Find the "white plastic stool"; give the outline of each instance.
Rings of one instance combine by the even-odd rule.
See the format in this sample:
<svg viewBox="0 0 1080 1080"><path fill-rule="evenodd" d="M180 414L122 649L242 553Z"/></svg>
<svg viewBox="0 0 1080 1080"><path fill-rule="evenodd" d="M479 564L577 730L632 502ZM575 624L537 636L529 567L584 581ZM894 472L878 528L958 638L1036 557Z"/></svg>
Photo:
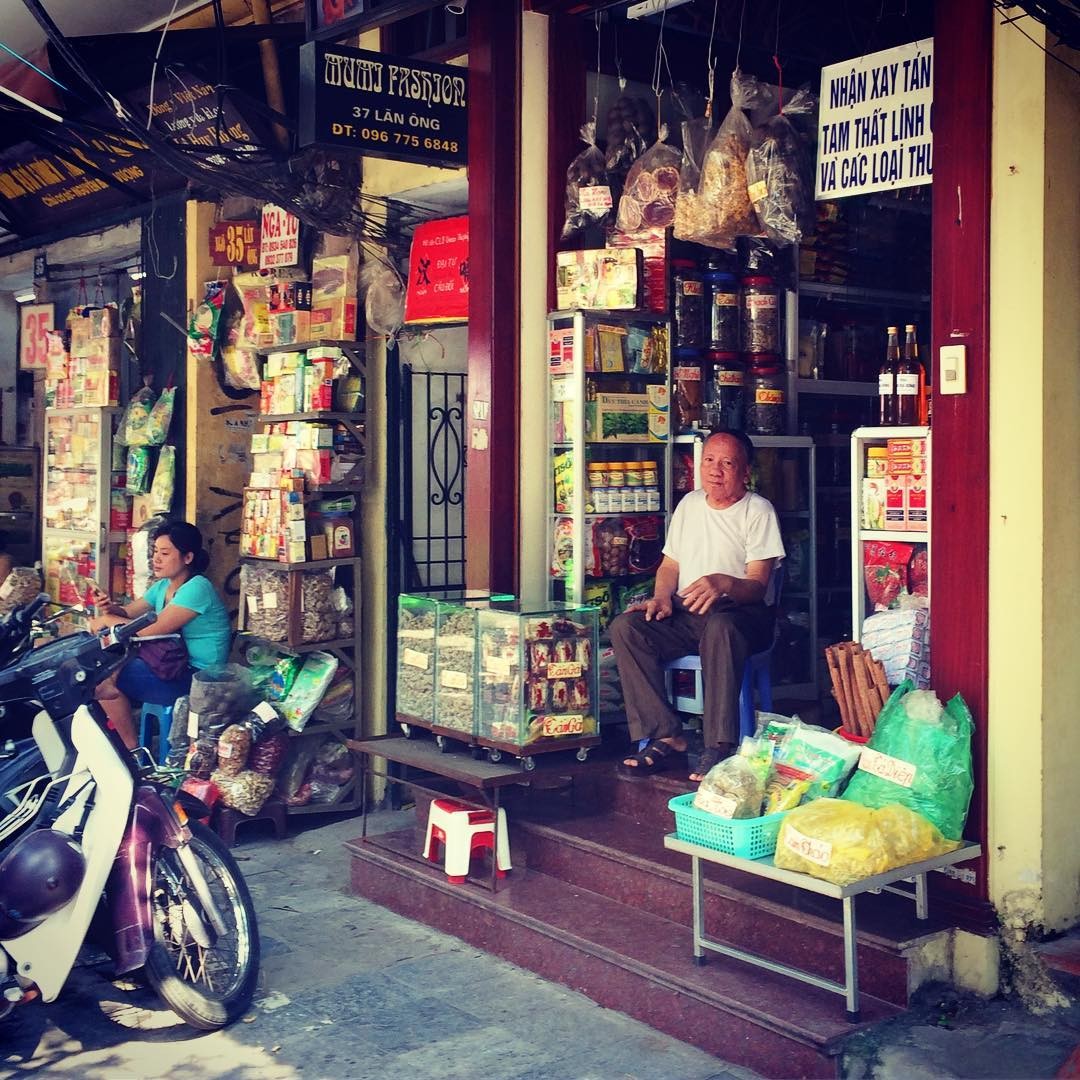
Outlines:
<svg viewBox="0 0 1080 1080"><path fill-rule="evenodd" d="M496 847L496 873L501 879L511 868L510 853L505 811L501 806L498 812L497 848L495 833L495 815L491 810L474 808L452 799L435 799L430 805L423 856L431 862L438 862L437 847L443 845L445 855L444 870L450 883L461 884L466 880L473 851Z"/></svg>

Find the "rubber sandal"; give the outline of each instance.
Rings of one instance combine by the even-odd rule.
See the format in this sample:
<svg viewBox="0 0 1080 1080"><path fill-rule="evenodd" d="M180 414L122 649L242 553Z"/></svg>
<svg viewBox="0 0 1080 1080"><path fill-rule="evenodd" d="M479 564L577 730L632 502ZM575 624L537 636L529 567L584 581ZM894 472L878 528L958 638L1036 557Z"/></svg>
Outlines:
<svg viewBox="0 0 1080 1080"><path fill-rule="evenodd" d="M669 756L685 753L685 750L678 750L670 744L657 739L650 740L643 748L632 754L627 755L627 759L635 761L639 764L631 766L626 764L625 760L619 763L619 770L628 775L649 775L663 771L666 767L666 760Z"/></svg>
<svg viewBox="0 0 1080 1080"><path fill-rule="evenodd" d="M700 755L696 768L690 776L691 782L700 782L709 771L728 756L721 747L706 747Z"/></svg>

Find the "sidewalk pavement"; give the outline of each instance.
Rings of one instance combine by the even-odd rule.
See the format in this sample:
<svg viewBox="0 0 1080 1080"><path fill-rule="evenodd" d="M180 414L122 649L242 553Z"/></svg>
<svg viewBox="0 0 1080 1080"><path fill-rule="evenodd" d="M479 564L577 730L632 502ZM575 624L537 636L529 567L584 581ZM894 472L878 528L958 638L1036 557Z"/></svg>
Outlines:
<svg viewBox="0 0 1080 1080"><path fill-rule="evenodd" d="M259 915L263 960L259 992L245 1018L226 1031L203 1034L187 1027L140 984L108 982L105 964L89 963L75 972L57 1003L18 1008L0 1032L0 1076L68 1076L86 1080L169 1079L278 1080L401 1076L421 1080L750 1080L757 1074L722 1061L564 988L347 893L348 858L342 844L360 833L358 818L320 823L291 821L291 838L277 843L248 825L234 851L252 891ZM840 1075L856 1080L923 1080L927 1078L1030 1078L1080 1075L1080 1055L1069 1056L1080 1043L1080 1005L1073 1003L1037 1017L1013 999L987 1002L943 987L927 987L904 1015L853 1037L840 1063ZM411 811L374 813L368 820L372 832L401 828L411 820Z"/></svg>
<svg viewBox="0 0 1080 1080"><path fill-rule="evenodd" d="M141 985L112 983L94 964L76 970L57 1003L18 1008L0 1033L0 1075L74 1077L84 1080L168 1077L172 1080L290 1080L294 1078L412 1078L416 1080L517 1080L577 1078L581 1080L752 1080L755 1073L730 1065L581 996L346 892L349 862L342 843L360 834L358 818L299 828L293 818L290 839L277 843L247 825L234 851L254 896L262 940L262 976L255 1002L241 1022L224 1031L203 1034L187 1027ZM368 818L371 832L401 828L407 817L387 811Z"/></svg>

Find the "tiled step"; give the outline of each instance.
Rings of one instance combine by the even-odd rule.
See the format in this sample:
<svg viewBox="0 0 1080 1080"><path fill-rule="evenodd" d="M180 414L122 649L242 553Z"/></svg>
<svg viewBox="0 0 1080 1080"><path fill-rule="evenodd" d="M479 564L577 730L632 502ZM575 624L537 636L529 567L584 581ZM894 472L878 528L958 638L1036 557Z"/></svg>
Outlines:
<svg viewBox="0 0 1080 1080"><path fill-rule="evenodd" d="M662 834L651 828L643 828L626 815L603 811L553 824L528 821L520 814L513 816L513 855L535 870L637 908L661 914L680 925L690 926L692 915L690 864L686 856L663 849ZM839 902L724 868L707 866L705 894L706 932L709 936L835 980L843 978L842 916ZM935 933L945 932L943 926L915 921L913 905L899 897L885 895L858 898L860 980L866 991L903 1007L908 1002L911 981L906 953Z"/></svg>
<svg viewBox="0 0 1080 1080"><path fill-rule="evenodd" d="M476 884L451 886L438 868L414 861L415 832L379 837L379 845L357 840L346 845L352 854L351 884L353 892L583 993L604 1006L617 1009L722 1058L770 1076L834 1076L841 1042L860 1027L845 1021L843 1000L837 995L725 958L713 956L700 968L692 963L692 935L688 926L533 870L515 870L495 895ZM895 1007L864 992L861 1003L863 1023L875 1023L899 1012Z"/></svg>

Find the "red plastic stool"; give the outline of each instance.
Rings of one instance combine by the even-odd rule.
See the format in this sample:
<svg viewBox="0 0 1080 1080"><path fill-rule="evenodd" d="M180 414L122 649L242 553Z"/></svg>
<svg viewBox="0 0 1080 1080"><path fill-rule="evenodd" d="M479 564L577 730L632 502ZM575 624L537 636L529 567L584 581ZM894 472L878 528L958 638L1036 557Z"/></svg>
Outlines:
<svg viewBox="0 0 1080 1080"><path fill-rule="evenodd" d="M279 797L270 797L256 815L250 816L234 809L218 805L214 825L215 831L229 848L235 845L237 827L257 820L268 820L272 822L276 839L283 839L286 834L286 805Z"/></svg>
<svg viewBox="0 0 1080 1080"><path fill-rule="evenodd" d="M491 810L477 809L451 799L435 799L430 805L423 857L433 862L438 862L438 846L442 845L445 857L444 869L450 884L462 884L466 881L473 852L479 850L492 851L495 858L497 876L502 878L511 867L505 809L499 808L497 848L495 841L495 815Z"/></svg>

